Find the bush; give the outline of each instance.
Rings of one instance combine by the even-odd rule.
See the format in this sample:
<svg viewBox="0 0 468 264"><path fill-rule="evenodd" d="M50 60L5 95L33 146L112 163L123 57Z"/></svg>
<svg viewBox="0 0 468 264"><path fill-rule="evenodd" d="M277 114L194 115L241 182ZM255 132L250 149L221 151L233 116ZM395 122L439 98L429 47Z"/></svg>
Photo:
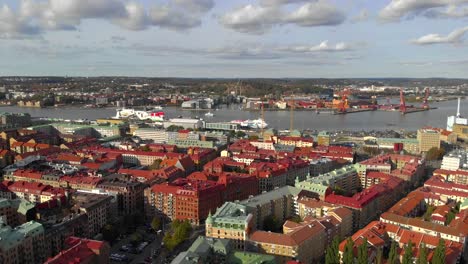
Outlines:
<svg viewBox="0 0 468 264"><path fill-rule="evenodd" d="M104 240L109 242L111 243L115 241L119 235L119 233L117 229L112 225L110 224L108 224L104 226L101 231Z"/></svg>
<svg viewBox="0 0 468 264"><path fill-rule="evenodd" d="M191 232L192 232L192 227L188 221L186 220L182 221L180 220L176 220L171 223L170 231L166 233L166 234L163 239L164 244L165 246L168 250L172 250L178 245L188 238L189 237Z"/></svg>
<svg viewBox="0 0 468 264"><path fill-rule="evenodd" d="M434 147L430 149L429 149L426 154L426 159L429 160L441 160L445 154L445 149L443 148L438 148Z"/></svg>

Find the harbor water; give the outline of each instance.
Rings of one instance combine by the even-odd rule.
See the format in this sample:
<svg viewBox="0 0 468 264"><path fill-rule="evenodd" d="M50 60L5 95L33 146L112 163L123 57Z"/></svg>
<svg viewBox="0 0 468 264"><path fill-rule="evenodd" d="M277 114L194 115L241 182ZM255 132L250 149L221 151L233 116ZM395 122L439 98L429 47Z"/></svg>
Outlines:
<svg viewBox="0 0 468 264"><path fill-rule="evenodd" d="M403 129L409 131L413 131L424 126L446 127L447 116L456 115L457 101L432 102L430 107L436 107L436 109L402 115L397 111L393 112L381 111L372 111L339 115L334 115L330 113L317 113L314 111L295 111L293 115L295 129L303 130L304 129L337 131L340 130L387 130L391 129L396 130ZM74 106L53 108L23 108L15 106L5 106L0 108L0 111L18 113L22 112L31 114L32 117L43 117L69 119L71 120L82 119L94 120L100 118L108 118L116 115L116 108L86 108ZM244 111L237 105L228 106L224 105L219 109L210 111L215 115L211 117L204 116L207 111L187 110L176 107L167 107L162 110L166 113L166 118L175 118L181 116L189 118L199 117L206 121L217 122L225 122L233 120L258 119L261 113L258 111ZM288 111L264 111L264 117L270 128L283 129L289 129L291 113ZM468 100L466 99L461 101L461 113L466 116L468 113Z"/></svg>

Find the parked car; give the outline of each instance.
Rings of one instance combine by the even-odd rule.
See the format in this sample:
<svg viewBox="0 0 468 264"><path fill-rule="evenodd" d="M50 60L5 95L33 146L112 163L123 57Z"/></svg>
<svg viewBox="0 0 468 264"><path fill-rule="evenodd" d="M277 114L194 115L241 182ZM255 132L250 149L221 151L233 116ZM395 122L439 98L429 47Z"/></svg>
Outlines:
<svg viewBox="0 0 468 264"><path fill-rule="evenodd" d="M110 255L110 259L112 260L121 262L122 261L127 261L129 260L128 256L127 256L124 254L119 254L115 253Z"/></svg>

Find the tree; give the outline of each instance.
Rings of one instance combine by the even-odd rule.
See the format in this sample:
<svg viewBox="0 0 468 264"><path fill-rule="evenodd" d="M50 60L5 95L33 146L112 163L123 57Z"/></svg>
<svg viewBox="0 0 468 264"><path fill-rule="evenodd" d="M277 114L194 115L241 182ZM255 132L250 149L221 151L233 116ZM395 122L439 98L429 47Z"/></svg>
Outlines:
<svg viewBox="0 0 468 264"><path fill-rule="evenodd" d="M389 264L397 264L398 255L397 250L397 245L395 241L392 241L389 254L388 261Z"/></svg>
<svg viewBox="0 0 468 264"><path fill-rule="evenodd" d="M426 244L421 244L420 249L419 255L417 260L416 264L427 264L427 260L428 254L427 249L425 245Z"/></svg>
<svg viewBox="0 0 468 264"><path fill-rule="evenodd" d="M279 226L279 222L276 218L276 217L270 215L265 218L263 222L263 230L267 231L271 231L273 232L277 231Z"/></svg>
<svg viewBox="0 0 468 264"><path fill-rule="evenodd" d="M403 257L402 264L413 264L413 244L410 240L406 246L404 248L404 253Z"/></svg>
<svg viewBox="0 0 468 264"><path fill-rule="evenodd" d="M431 263L432 264L441 264L445 263L445 241L442 239L440 239L438 244L435 250L434 251L433 257Z"/></svg>
<svg viewBox="0 0 468 264"><path fill-rule="evenodd" d="M381 247L379 247L377 248L376 259L376 264L382 264L383 262L383 251Z"/></svg>
<svg viewBox="0 0 468 264"><path fill-rule="evenodd" d="M430 221L431 216L435 209L435 206L429 205L426 210L426 211L423 216L423 220L426 221Z"/></svg>
<svg viewBox="0 0 468 264"><path fill-rule="evenodd" d="M429 160L437 160L442 159L445 154L445 149L443 148L438 148L434 147L430 149L426 152L426 159Z"/></svg>
<svg viewBox="0 0 468 264"><path fill-rule="evenodd" d="M112 243L116 240L119 235L118 231L117 231L113 225L109 224L108 224L104 226L101 231L104 240L109 242Z"/></svg>
<svg viewBox="0 0 468 264"><path fill-rule="evenodd" d="M180 130L182 130L185 128L181 126L172 125L168 127L167 126L166 131L172 132L176 132Z"/></svg>
<svg viewBox="0 0 468 264"><path fill-rule="evenodd" d="M250 135L248 139L251 140L258 140L259 139L258 135Z"/></svg>
<svg viewBox="0 0 468 264"><path fill-rule="evenodd" d="M358 264L368 264L368 257L367 238L364 238L362 243L358 248Z"/></svg>
<svg viewBox="0 0 468 264"><path fill-rule="evenodd" d="M142 236L138 233L136 232L132 234L130 238L130 243L135 247L141 242L142 238Z"/></svg>
<svg viewBox="0 0 468 264"><path fill-rule="evenodd" d="M449 211L446 217L445 224L445 225L449 225L452 220L455 219L455 213L453 211Z"/></svg>
<svg viewBox="0 0 468 264"><path fill-rule="evenodd" d="M192 226L190 224L187 220L182 221L180 220L174 220L171 224L170 230L165 235L163 239L164 244L167 249L172 250L178 245L188 238L192 230Z"/></svg>
<svg viewBox="0 0 468 264"><path fill-rule="evenodd" d="M151 150L151 148L147 145L144 146L140 148L141 151L150 152Z"/></svg>
<svg viewBox="0 0 468 264"><path fill-rule="evenodd" d="M160 168L162 161L161 159L156 159L149 167L150 170L155 170L160 169Z"/></svg>
<svg viewBox="0 0 468 264"><path fill-rule="evenodd" d="M354 264L354 241L350 238L348 238L344 249L343 258L343 264Z"/></svg>
<svg viewBox="0 0 468 264"><path fill-rule="evenodd" d="M235 136L238 138L243 138L247 135L246 134L245 132L238 130L240 131L237 131Z"/></svg>
<svg viewBox="0 0 468 264"><path fill-rule="evenodd" d="M155 232L159 230L161 226L161 222L160 218L155 216L155 218L154 216L151 223L151 227Z"/></svg>
<svg viewBox="0 0 468 264"><path fill-rule="evenodd" d="M289 219L287 220L297 223L301 223L302 221L301 217L299 216L294 216Z"/></svg>
<svg viewBox="0 0 468 264"><path fill-rule="evenodd" d="M340 263L339 246L339 241L340 243L338 236L335 236L332 242L327 248L325 258L325 263L328 264L338 264Z"/></svg>

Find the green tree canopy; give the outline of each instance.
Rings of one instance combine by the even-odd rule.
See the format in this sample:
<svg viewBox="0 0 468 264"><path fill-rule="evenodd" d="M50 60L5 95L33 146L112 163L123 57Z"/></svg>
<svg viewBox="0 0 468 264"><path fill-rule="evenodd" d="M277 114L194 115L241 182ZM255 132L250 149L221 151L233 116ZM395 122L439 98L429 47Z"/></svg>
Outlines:
<svg viewBox="0 0 468 264"><path fill-rule="evenodd" d="M168 127L167 126L166 131L172 132L176 132L180 130L182 130L185 128L181 126L172 125Z"/></svg>
<svg viewBox="0 0 468 264"><path fill-rule="evenodd" d="M182 220L174 220L171 224L170 230L166 234L163 239L164 244L165 246L168 250L172 250L178 245L184 241L189 237L192 230L192 227L189 221L185 220L181 221Z"/></svg>
<svg viewBox="0 0 468 264"><path fill-rule="evenodd" d="M413 264L413 244L410 239L407 245L405 245L404 249L404 253L403 257L402 264Z"/></svg>
<svg viewBox="0 0 468 264"><path fill-rule="evenodd" d="M130 242L134 247L138 245L141 241L143 239L141 235L137 232L133 233L130 237Z"/></svg>
<svg viewBox="0 0 468 264"><path fill-rule="evenodd" d="M390 264L397 264L398 259L398 255L397 251L398 247L395 241L392 241L389 253L388 262Z"/></svg>
<svg viewBox="0 0 468 264"><path fill-rule="evenodd" d="M383 262L383 251L381 247L378 247L377 249L376 260L376 264L382 264Z"/></svg>
<svg viewBox="0 0 468 264"><path fill-rule="evenodd" d="M438 160L442 159L445 154L445 149L443 148L438 148L434 147L430 149L429 149L426 154L426 159L429 160Z"/></svg>
<svg viewBox="0 0 468 264"><path fill-rule="evenodd" d="M445 241L442 239L440 239L438 244L434 252L432 259L431 264L444 264L445 262Z"/></svg>
<svg viewBox="0 0 468 264"><path fill-rule="evenodd" d="M344 249L343 256L343 264L354 264L354 241L350 238L348 238Z"/></svg>
<svg viewBox="0 0 468 264"><path fill-rule="evenodd" d="M340 264L339 245L340 242L338 236L335 236L332 242L327 248L325 258L325 263L328 264Z"/></svg>
<svg viewBox="0 0 468 264"><path fill-rule="evenodd" d="M427 264L427 260L428 254L426 246L423 244L421 244L418 258L416 264Z"/></svg>
<svg viewBox="0 0 468 264"><path fill-rule="evenodd" d="M446 217L445 225L449 225L454 218L455 220L455 216L456 216L454 212L453 211L449 211Z"/></svg>
<svg viewBox="0 0 468 264"><path fill-rule="evenodd" d="M101 231L104 240L109 242L112 243L116 240L119 235L119 233L113 225L109 224L108 224L104 226Z"/></svg>
<svg viewBox="0 0 468 264"><path fill-rule="evenodd" d="M162 161L161 159L156 159L149 167L150 170L155 170L160 169L160 168Z"/></svg>
<svg viewBox="0 0 468 264"><path fill-rule="evenodd" d="M264 221L263 222L263 230L268 231L274 232L279 231L281 223L280 223L276 217L270 215L270 216L265 217Z"/></svg>
<svg viewBox="0 0 468 264"><path fill-rule="evenodd" d="M159 217L155 216L155 218L154 216L151 223L151 227L155 232L158 231L161 227L161 221Z"/></svg>
<svg viewBox="0 0 468 264"><path fill-rule="evenodd" d="M362 243L358 248L358 259L357 263L360 264L368 264L368 257L367 238L364 238Z"/></svg>

